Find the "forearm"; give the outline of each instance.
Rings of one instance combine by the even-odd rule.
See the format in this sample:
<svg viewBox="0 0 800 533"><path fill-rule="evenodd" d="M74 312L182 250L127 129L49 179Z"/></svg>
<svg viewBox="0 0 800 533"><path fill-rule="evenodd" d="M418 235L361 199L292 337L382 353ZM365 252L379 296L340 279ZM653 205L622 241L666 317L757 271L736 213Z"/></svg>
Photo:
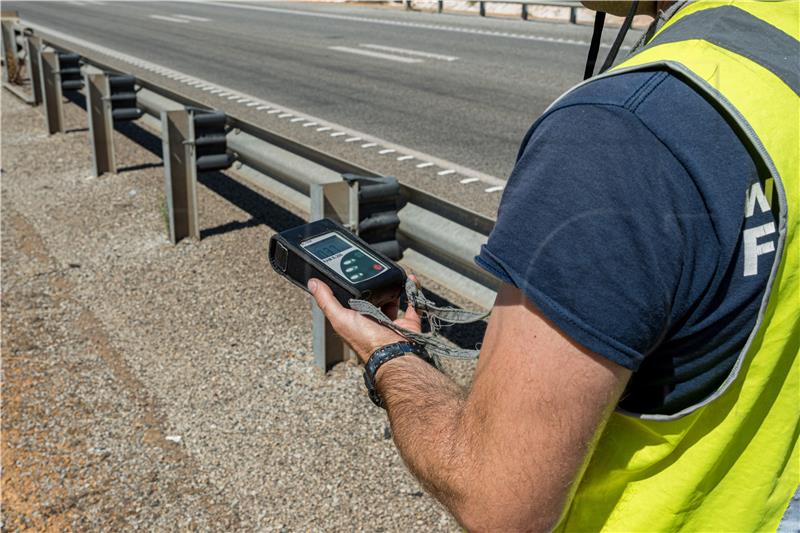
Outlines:
<svg viewBox="0 0 800 533"><path fill-rule="evenodd" d="M475 472L472 458L475 450L470 438L473 434L465 417L466 391L444 374L419 358L412 356L405 356L393 360L382 366L376 377L378 391L386 404L395 442L407 466L428 491L458 517L467 496L467 487L474 486L468 476Z"/></svg>

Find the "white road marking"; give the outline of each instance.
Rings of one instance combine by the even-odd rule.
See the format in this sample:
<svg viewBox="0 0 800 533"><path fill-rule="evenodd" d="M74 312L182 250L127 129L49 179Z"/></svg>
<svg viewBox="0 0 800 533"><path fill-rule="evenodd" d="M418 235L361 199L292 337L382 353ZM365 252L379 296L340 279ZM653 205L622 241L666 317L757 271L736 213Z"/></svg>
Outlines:
<svg viewBox="0 0 800 533"><path fill-rule="evenodd" d="M485 189L486 194L487 193L490 193L495 192L502 191L504 187L502 185L500 186L493 186Z"/></svg>
<svg viewBox="0 0 800 533"><path fill-rule="evenodd" d="M338 131L340 132L335 132L330 134L331 137L338 137L343 135L347 135L346 134L345 132Z"/></svg>
<svg viewBox="0 0 800 533"><path fill-rule="evenodd" d="M205 22L209 22L212 20L207 18L187 15L179 14L173 14L173 16L178 18L185 19L189 21Z"/></svg>
<svg viewBox="0 0 800 533"><path fill-rule="evenodd" d="M479 181L479 179L477 178L471 177L473 178L467 178L460 180L460 183L463 184L467 184Z"/></svg>
<svg viewBox="0 0 800 533"><path fill-rule="evenodd" d="M445 170L437 172L437 175L442 176L449 175L455 173L456 171L452 169L448 169L446 170Z"/></svg>
<svg viewBox="0 0 800 533"><path fill-rule="evenodd" d="M242 97L236 100L239 103L246 103L252 101L248 98Z"/></svg>
<svg viewBox="0 0 800 533"><path fill-rule="evenodd" d="M265 110L270 109L270 106L265 105L257 107L257 110L261 111Z"/></svg>
<svg viewBox="0 0 800 533"><path fill-rule="evenodd" d="M280 113L283 111L279 109L273 109L270 111L268 111L268 114L273 114Z"/></svg>
<svg viewBox="0 0 800 533"><path fill-rule="evenodd" d="M294 116L290 113L283 113L278 115L278 118L286 118Z"/></svg>
<svg viewBox="0 0 800 533"><path fill-rule="evenodd" d="M187 20L171 17L159 15L154 15L150 14L149 18L166 21L176 23L187 24L190 22Z"/></svg>
<svg viewBox="0 0 800 533"><path fill-rule="evenodd" d="M458 57L426 52L394 47L372 44L360 44L361 47L389 52L394 52L402 54L446 61L450 62L459 59Z"/></svg>
<svg viewBox="0 0 800 533"><path fill-rule="evenodd" d="M382 155L396 152L396 150L392 149L382 149L384 150L380 150L378 153Z"/></svg>
<svg viewBox="0 0 800 533"><path fill-rule="evenodd" d="M224 91L222 89L216 88L214 90L210 91L212 95L213 94L219 94L221 97ZM227 94L226 92L225 94Z"/></svg>
<svg viewBox="0 0 800 533"><path fill-rule="evenodd" d="M435 165L431 162L424 162L426 163L421 163L416 165L417 168L425 168Z"/></svg>
<svg viewBox="0 0 800 533"><path fill-rule="evenodd" d="M316 131L319 132L323 132L331 130L333 128L326 126L322 126L324 127L317 128Z"/></svg>
<svg viewBox="0 0 800 533"><path fill-rule="evenodd" d="M364 148L368 148L372 147L377 146L377 143L371 142L367 142L369 143L362 144L361 147Z"/></svg>
<svg viewBox="0 0 800 533"><path fill-rule="evenodd" d="M240 96L236 94L233 94L227 97L228 100L233 100L239 98L240 98ZM224 95L219 95L222 96Z"/></svg>
<svg viewBox="0 0 800 533"><path fill-rule="evenodd" d="M411 159L415 158L414 157L413 155L405 155L403 156L396 157L398 161L403 161Z"/></svg>
<svg viewBox="0 0 800 533"><path fill-rule="evenodd" d="M292 119L289 121L293 123L297 122L305 120L307 120L303 117L297 117Z"/></svg>
<svg viewBox="0 0 800 533"><path fill-rule="evenodd" d="M485 35L491 35L492 32L465 27L426 23L373 18L368 17L306 11L253 5L244 5L231 2L218 2L199 0L194 0L194 3L200 3L207 6L212 5L228 9L234 8L286 14L291 15L354 21L389 26L418 28L438 31ZM584 40L550 37L539 35L523 33L516 33L494 32L496 37L570 45L585 47L591 43ZM601 43L601 47L607 48L612 45L605 43ZM623 46L622 49L629 49L629 46Z"/></svg>
<svg viewBox="0 0 800 533"><path fill-rule="evenodd" d="M348 143L362 140L362 138L360 137L352 137L347 139L344 141Z"/></svg>
<svg viewBox="0 0 800 533"><path fill-rule="evenodd" d="M304 127L310 127L318 125L318 124L319 123L311 121L313 122L307 122L302 125Z"/></svg>
<svg viewBox="0 0 800 533"><path fill-rule="evenodd" d="M247 104L246 103L247 107L254 107L259 105L259 102L252 102Z"/></svg>
<svg viewBox="0 0 800 533"><path fill-rule="evenodd" d="M419 63L423 61L420 59L416 59L375 52L342 46L329 46L327 49L361 55L403 63Z"/></svg>

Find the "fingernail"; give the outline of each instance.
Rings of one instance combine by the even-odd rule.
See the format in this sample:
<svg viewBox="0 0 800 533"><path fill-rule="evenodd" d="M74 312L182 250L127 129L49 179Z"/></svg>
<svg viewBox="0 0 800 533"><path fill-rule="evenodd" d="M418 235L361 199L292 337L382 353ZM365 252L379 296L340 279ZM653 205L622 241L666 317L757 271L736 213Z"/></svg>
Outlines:
<svg viewBox="0 0 800 533"><path fill-rule="evenodd" d="M309 280L308 285L309 291L313 294L316 292L317 288L317 280L313 279Z"/></svg>

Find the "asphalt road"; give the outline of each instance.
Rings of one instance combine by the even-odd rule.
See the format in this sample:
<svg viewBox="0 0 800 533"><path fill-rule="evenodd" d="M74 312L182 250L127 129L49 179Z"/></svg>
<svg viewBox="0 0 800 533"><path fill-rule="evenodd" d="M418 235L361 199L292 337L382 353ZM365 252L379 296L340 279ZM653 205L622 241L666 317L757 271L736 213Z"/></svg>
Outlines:
<svg viewBox="0 0 800 533"><path fill-rule="evenodd" d="M291 3L146 3L84 2L7 2L5 8L18 10L23 18L73 36L308 115L311 119L301 122L301 115L248 110L256 121L328 152L409 180L489 214L494 214L504 179L511 170L520 141L531 124L558 95L580 80L592 28L582 26L458 15L440 15L372 7ZM329 122L349 133L336 136L336 129L323 130ZM208 100L213 94L194 89Z"/></svg>

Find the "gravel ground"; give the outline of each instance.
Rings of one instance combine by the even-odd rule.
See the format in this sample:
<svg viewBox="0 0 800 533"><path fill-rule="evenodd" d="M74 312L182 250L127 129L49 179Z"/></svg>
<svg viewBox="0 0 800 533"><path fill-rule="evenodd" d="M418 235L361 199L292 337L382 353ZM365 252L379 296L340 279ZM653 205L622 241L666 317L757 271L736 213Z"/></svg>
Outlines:
<svg viewBox="0 0 800 533"><path fill-rule="evenodd" d="M246 190L221 174L207 178L198 190L203 240L171 246L165 237L160 157L119 133L114 136L120 173L93 179L85 111L73 104L64 105L68 133L47 137L41 113L2 91L2 530L15 530L416 531L459 531L455 521L410 477L394 447L384 412L373 407L365 393L360 370L352 361L338 365L324 378L312 363L308 298L271 272L264 257L271 233L300 222L295 214ZM452 368L462 383L470 378L470 365Z"/></svg>

